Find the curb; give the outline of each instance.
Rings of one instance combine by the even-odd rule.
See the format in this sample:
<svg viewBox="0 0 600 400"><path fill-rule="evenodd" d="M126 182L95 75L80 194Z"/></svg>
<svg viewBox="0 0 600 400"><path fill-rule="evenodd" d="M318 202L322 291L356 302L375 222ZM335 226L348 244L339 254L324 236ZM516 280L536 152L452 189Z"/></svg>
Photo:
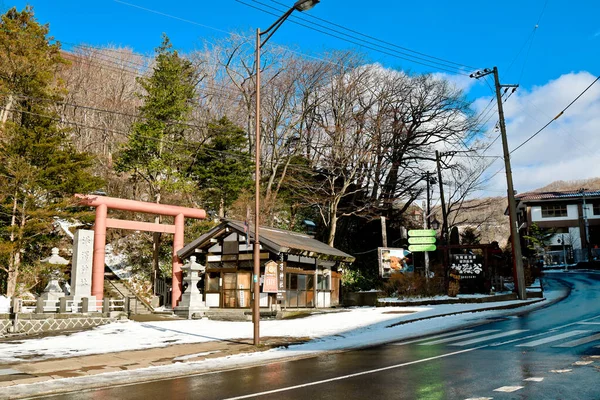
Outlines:
<svg viewBox="0 0 600 400"><path fill-rule="evenodd" d="M459 311L442 314L431 316L423 317L415 319L408 321L402 321L386 326L386 328L390 328L410 323L415 322L437 318L450 316L469 313L474 313L488 311L513 309L531 305L541 302L546 301L546 298L540 298L535 300L530 301L524 300L527 302L525 303L510 304L506 305L493 307L488 307L475 310L471 310ZM561 300L568 296L568 295L558 300L553 300L552 304Z"/></svg>

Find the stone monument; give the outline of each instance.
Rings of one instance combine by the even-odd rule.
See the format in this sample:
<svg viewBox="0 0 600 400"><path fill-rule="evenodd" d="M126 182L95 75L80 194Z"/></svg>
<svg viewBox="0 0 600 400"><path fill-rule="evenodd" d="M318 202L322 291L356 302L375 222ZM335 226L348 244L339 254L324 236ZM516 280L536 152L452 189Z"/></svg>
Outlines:
<svg viewBox="0 0 600 400"><path fill-rule="evenodd" d="M91 296L92 272L93 248L94 231L81 229L76 231L74 236L73 253L71 275L71 296L74 302L79 302L84 298L88 298L89 306L88 311L96 311L96 301L95 296Z"/></svg>
<svg viewBox="0 0 600 400"><path fill-rule="evenodd" d="M36 313L53 312L57 312L58 308L58 304L61 298L65 296L65 294L60 285L59 282L60 271L57 270L52 273L49 283L46 286L42 294L38 298L36 309Z"/></svg>
<svg viewBox="0 0 600 400"><path fill-rule="evenodd" d="M51 273L50 279L43 292L39 297L37 302L36 311L37 313L50 312L56 312L58 308L58 303L61 297L66 296L59 282L59 277L61 274L59 270L56 270ZM65 265L69 264L69 261L59 255L59 249L55 247L51 251L51 256L48 257L41 260L41 262L56 265Z"/></svg>
<svg viewBox="0 0 600 400"><path fill-rule="evenodd" d="M203 316L204 312L208 310L205 303L202 299L202 293L198 290L197 285L200 279L200 274L204 274L206 267L196 262L196 256L191 256L189 261L181 268L185 273L184 283L187 283L187 287L184 292L178 306L174 310L176 315L190 319Z"/></svg>

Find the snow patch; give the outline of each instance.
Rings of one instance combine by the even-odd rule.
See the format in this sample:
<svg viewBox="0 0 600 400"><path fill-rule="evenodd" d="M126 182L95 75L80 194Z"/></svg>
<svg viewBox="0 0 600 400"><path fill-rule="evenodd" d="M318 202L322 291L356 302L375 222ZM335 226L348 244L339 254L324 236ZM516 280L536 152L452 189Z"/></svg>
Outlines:
<svg viewBox="0 0 600 400"><path fill-rule="evenodd" d="M6 314L10 312L10 299L4 296L0 295L0 314Z"/></svg>

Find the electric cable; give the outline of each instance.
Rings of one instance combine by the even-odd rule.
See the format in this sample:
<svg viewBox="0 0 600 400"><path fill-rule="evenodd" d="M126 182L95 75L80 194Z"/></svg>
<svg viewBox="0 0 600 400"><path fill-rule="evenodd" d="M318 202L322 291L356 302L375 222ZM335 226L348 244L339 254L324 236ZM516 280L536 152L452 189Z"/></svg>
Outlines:
<svg viewBox="0 0 600 400"><path fill-rule="evenodd" d="M509 153L511 154L523 146L531 140L540 133L553 122L563 115L565 111L569 108L600 79L600 75L588 86L573 100L561 111L552 119L536 132L533 134L518 146Z"/></svg>

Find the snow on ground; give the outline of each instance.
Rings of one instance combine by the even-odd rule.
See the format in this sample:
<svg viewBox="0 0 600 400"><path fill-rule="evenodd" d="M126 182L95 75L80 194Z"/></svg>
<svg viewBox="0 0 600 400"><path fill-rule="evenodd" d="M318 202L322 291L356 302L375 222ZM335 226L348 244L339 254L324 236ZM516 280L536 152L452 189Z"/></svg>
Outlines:
<svg viewBox="0 0 600 400"><path fill-rule="evenodd" d="M131 278L131 266L127 262L127 257L121 254L115 254L113 247L110 243L105 246L105 262L106 266L110 268L113 273L121 279L127 279Z"/></svg>
<svg viewBox="0 0 600 400"><path fill-rule="evenodd" d="M389 327L394 324L420 319L513 304L518 301L471 304L447 304L424 307L361 307L286 320L263 320L260 324L260 337L306 337L313 339L306 343L259 353L268 358L330 350L336 350L384 343L433 332L441 328L447 329L485 317L507 314L507 311L490 311L475 314L470 313L441 318L437 318ZM148 322L118 322L100 326L92 330L50 337L0 342L0 363L10 363L77 356L162 347L174 344L198 343L216 340L228 340L254 337L252 322L236 322L202 319ZM547 292L547 302L559 296L560 292Z"/></svg>
<svg viewBox="0 0 600 400"><path fill-rule="evenodd" d="M0 295L0 314L5 313L7 313L6 314L10 312L10 299L4 296Z"/></svg>

